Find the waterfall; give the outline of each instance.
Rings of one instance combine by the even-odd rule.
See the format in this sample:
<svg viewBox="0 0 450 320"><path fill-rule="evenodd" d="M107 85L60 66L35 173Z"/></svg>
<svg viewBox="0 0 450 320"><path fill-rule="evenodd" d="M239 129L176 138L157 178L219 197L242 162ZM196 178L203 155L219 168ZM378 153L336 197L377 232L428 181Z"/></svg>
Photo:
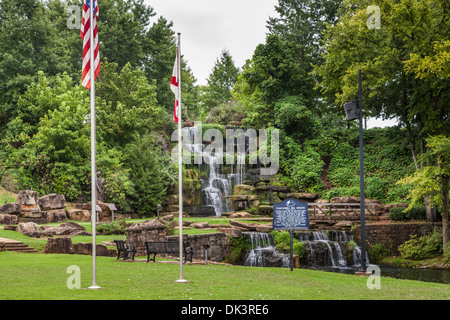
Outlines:
<svg viewBox="0 0 450 320"><path fill-rule="evenodd" d="M359 246L356 246L351 254L351 259L349 258L348 250L350 250L348 245L349 241L353 240L353 236L351 232L343 231L330 230L328 231L306 231L297 233L297 237L300 241L304 242L307 254L303 259L302 262L310 267L341 268L359 267L361 264L361 250ZM366 258L368 263L368 258L366 252Z"/></svg>
<svg viewBox="0 0 450 320"><path fill-rule="evenodd" d="M202 187L201 191L203 195L201 205L205 207L213 207L216 216L220 216L223 212L227 212L231 211L229 203L226 197L232 195L232 184L230 175L221 174L221 161L219 153L204 153L205 146L201 140L201 133L199 127L184 127L183 132L184 137L183 144L184 148L197 156L199 161L197 163L200 170L203 163L209 166L208 177L205 179L201 179L201 183Z"/></svg>
<svg viewBox="0 0 450 320"><path fill-rule="evenodd" d="M349 246L349 242L354 240L351 232L347 231L341 231L331 230L329 231L303 231L296 233L297 239L305 244L305 248L306 254L300 258L300 265L305 267L320 268L330 268L334 270L343 270L360 267L361 263L361 250L359 246L355 246L353 249ZM290 260L288 254L282 254L277 251L273 242L273 237L270 233L250 232L243 232L244 237L248 239L252 249L247 254L244 264L246 266L273 267L281 267L288 268ZM369 264L368 258L366 253L367 264Z"/></svg>
<svg viewBox="0 0 450 320"><path fill-rule="evenodd" d="M245 173L245 154L238 154L237 157L237 164L235 178L235 183L238 184L242 184Z"/></svg>
<svg viewBox="0 0 450 320"><path fill-rule="evenodd" d="M250 242L252 247L247 256L244 263L244 266L253 266L262 267L275 266L287 268L289 267L289 263L290 261L288 255L284 254L280 254L276 249L273 243L273 237L270 233L250 232L243 232L244 236L250 238Z"/></svg>
<svg viewBox="0 0 450 320"><path fill-rule="evenodd" d="M208 159L207 163L209 164L209 173L208 178L202 190L205 192L206 198L206 205L213 206L217 217L222 214L221 213L230 211L229 205L226 197L232 193L232 188L230 179L225 175L219 173L218 157L214 154L209 156L203 155Z"/></svg>

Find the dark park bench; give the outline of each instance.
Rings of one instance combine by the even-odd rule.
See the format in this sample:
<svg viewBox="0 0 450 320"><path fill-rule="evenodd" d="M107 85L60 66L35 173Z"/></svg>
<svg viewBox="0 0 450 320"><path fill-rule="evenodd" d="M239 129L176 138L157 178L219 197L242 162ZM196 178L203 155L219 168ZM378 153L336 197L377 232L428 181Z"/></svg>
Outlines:
<svg viewBox="0 0 450 320"><path fill-rule="evenodd" d="M146 248L147 254L147 264L150 260L150 255L153 254L153 258L151 259L154 263L155 261L156 254L160 254L179 255L179 248L180 246L179 241L145 241L144 243ZM187 243L183 241L183 245L184 263L188 261L192 262L194 252L193 252L192 248L188 247Z"/></svg>
<svg viewBox="0 0 450 320"><path fill-rule="evenodd" d="M123 260L127 260L127 258L131 256L132 260L134 260L134 257L136 253L136 249L130 245L126 246L125 245L123 240L114 240L115 244L116 242L117 250L117 261L120 257L122 253L123 255Z"/></svg>

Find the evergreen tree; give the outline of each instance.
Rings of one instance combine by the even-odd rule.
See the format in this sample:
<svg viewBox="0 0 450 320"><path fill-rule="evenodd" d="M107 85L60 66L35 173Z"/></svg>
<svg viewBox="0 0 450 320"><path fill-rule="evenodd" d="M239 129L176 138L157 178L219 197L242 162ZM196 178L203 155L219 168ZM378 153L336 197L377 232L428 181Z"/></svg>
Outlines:
<svg viewBox="0 0 450 320"><path fill-rule="evenodd" d="M231 91L235 84L240 73L239 68L235 66L232 56L227 50L222 50L221 55L217 59L210 75L207 80L207 85L205 89L205 94L204 103L207 109L209 109L213 107L226 102L232 98Z"/></svg>
<svg viewBox="0 0 450 320"><path fill-rule="evenodd" d="M164 199L168 185L172 182L169 174L165 174L170 166L168 158L162 155L155 146L152 136L146 135L147 136L137 138L135 142L127 146L125 153L125 161L130 173L130 177L134 184L134 193L130 200L132 206L139 215L148 216L156 212L157 204L161 204Z"/></svg>

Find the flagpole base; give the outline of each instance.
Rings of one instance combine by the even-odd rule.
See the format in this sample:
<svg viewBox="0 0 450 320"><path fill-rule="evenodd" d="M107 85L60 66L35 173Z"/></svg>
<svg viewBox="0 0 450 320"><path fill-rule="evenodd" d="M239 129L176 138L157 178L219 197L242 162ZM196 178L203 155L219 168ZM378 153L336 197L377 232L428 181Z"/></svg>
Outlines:
<svg viewBox="0 0 450 320"><path fill-rule="evenodd" d="M179 279L173 282L177 283L189 283L190 281L183 279Z"/></svg>
<svg viewBox="0 0 450 320"><path fill-rule="evenodd" d="M98 286L91 286L86 289L95 289L93 290L100 289L104 289L102 287Z"/></svg>

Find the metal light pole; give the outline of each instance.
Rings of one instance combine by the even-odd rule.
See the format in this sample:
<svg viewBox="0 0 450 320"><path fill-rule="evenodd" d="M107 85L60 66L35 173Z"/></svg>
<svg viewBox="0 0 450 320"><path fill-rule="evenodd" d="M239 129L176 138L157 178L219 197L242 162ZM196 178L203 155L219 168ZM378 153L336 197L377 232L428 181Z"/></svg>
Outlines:
<svg viewBox="0 0 450 320"><path fill-rule="evenodd" d="M359 69L358 79L359 103L359 112L357 111L356 102L355 100L349 102L344 104L344 108L346 115L346 120L348 121L355 120L359 118L359 131L360 173L360 217L361 231L360 235L361 243L361 271L365 273L367 269L365 241L365 204L364 181L364 168L363 145L363 123L362 100L362 80L361 69Z"/></svg>
<svg viewBox="0 0 450 320"><path fill-rule="evenodd" d="M364 181L364 168L363 145L363 125L362 102L362 80L361 69L359 69L358 81L359 83L359 137L360 159L360 212L361 234L361 266L362 272L366 272L367 268L366 263L366 257L365 234L365 204Z"/></svg>

